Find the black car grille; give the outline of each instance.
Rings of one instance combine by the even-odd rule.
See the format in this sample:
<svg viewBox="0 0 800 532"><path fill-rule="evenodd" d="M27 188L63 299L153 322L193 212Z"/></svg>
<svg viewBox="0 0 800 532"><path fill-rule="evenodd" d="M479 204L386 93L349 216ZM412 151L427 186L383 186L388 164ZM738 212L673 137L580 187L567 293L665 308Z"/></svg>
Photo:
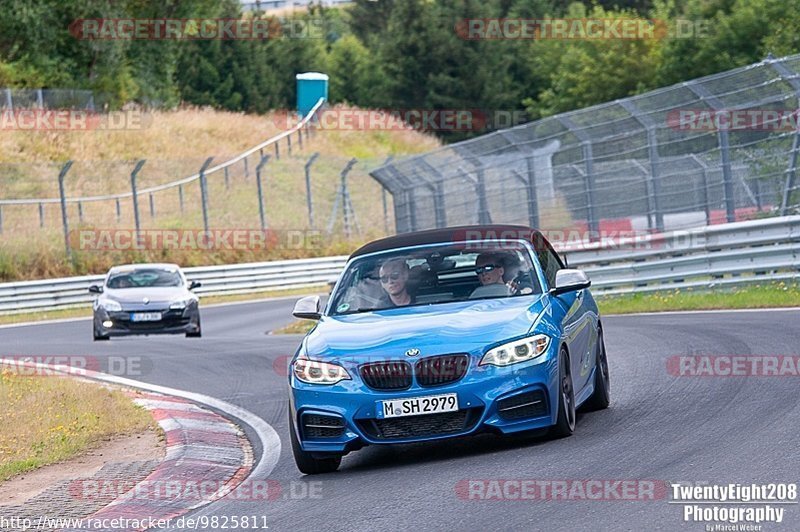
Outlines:
<svg viewBox="0 0 800 532"><path fill-rule="evenodd" d="M402 361L379 362L366 364L360 367L360 374L366 385L377 390L403 390L409 388L412 382L412 367L408 362Z"/></svg>
<svg viewBox="0 0 800 532"><path fill-rule="evenodd" d="M498 401L497 406L499 415L503 418L510 420L526 418L539 417L547 414L548 410L544 392L540 390L520 394Z"/></svg>
<svg viewBox="0 0 800 532"><path fill-rule="evenodd" d="M326 438L335 438L341 436L345 430L345 425L343 420L336 416L328 416L313 414L307 414L302 416L302 429L304 437L309 439Z"/></svg>
<svg viewBox="0 0 800 532"><path fill-rule="evenodd" d="M384 419L357 420L360 429L368 436L375 439L402 439L450 434L464 432L474 427L480 416L480 409L473 408L452 412Z"/></svg>
<svg viewBox="0 0 800 532"><path fill-rule="evenodd" d="M460 380L466 373L469 363L469 357L465 354L456 354L431 357L418 361L415 365L415 375L419 385L425 387L439 386Z"/></svg>

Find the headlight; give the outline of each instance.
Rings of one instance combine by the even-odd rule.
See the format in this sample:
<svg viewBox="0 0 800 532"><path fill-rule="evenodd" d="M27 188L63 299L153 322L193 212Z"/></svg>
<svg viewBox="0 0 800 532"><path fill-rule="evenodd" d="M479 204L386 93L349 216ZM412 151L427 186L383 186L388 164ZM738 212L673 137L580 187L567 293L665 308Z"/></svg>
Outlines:
<svg viewBox="0 0 800 532"><path fill-rule="evenodd" d="M528 337L501 345L490 350L484 355L479 365L485 365L506 366L534 359L542 355L546 352L550 342L550 338L542 334Z"/></svg>
<svg viewBox="0 0 800 532"><path fill-rule="evenodd" d="M190 301L191 300L181 300L173 302L169 305L169 309L174 310L181 310L185 309L188 305Z"/></svg>
<svg viewBox="0 0 800 532"><path fill-rule="evenodd" d="M312 384L331 385L351 378L345 368L337 364L323 362L308 359L302 356L294 361L294 375L300 380L306 383Z"/></svg>
<svg viewBox="0 0 800 532"><path fill-rule="evenodd" d="M100 300L100 306L104 308L107 311L122 311L122 305L116 301L108 299Z"/></svg>

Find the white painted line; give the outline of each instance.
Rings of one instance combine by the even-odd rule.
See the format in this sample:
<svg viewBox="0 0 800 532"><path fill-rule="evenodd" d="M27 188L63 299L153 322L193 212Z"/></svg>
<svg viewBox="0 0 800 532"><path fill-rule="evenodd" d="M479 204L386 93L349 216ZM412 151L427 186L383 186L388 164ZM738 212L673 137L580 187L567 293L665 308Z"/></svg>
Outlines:
<svg viewBox="0 0 800 532"><path fill-rule="evenodd" d="M182 398L199 403L220 411L246 424L253 430L260 441L262 450L261 458L247 477L262 478L267 478L277 464L281 450L280 437L273 427L256 415L240 407L212 397L193 392L184 391L162 386L149 384L121 377L71 367L57 366L31 362L30 365L47 370L143 390ZM19 361L0 358L0 364L19 364Z"/></svg>

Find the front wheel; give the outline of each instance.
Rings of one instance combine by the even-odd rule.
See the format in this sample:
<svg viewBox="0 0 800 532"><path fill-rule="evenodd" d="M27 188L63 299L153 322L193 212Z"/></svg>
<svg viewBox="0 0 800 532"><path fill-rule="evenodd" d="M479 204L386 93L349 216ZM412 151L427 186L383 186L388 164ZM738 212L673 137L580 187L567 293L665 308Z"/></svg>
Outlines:
<svg viewBox="0 0 800 532"><path fill-rule="evenodd" d="M292 449L295 462L297 467L300 472L309 475L335 472L339 468L342 457L338 455L324 458L317 458L310 453L302 450L296 434L294 421L294 417L290 411L289 427Z"/></svg>
<svg viewBox="0 0 800 532"><path fill-rule="evenodd" d="M586 409L590 411L601 410L607 408L610 404L610 378L607 358L602 331L600 329L598 336L596 355L596 363L594 385L594 391L592 395L586 402Z"/></svg>
<svg viewBox="0 0 800 532"><path fill-rule="evenodd" d="M198 338L202 337L202 329L199 317L198 318L197 327L196 331L191 332L187 332L185 336L188 338Z"/></svg>
<svg viewBox="0 0 800 532"><path fill-rule="evenodd" d="M104 335L98 332L97 328L93 326L93 340L96 341L105 341L110 339L110 336Z"/></svg>
<svg viewBox="0 0 800 532"><path fill-rule="evenodd" d="M551 435L557 438L561 438L571 436L574 432L576 424L576 414L574 394L574 389L572 381L568 355L565 349L562 347L559 358L559 392L558 396L559 404L556 424L551 428Z"/></svg>

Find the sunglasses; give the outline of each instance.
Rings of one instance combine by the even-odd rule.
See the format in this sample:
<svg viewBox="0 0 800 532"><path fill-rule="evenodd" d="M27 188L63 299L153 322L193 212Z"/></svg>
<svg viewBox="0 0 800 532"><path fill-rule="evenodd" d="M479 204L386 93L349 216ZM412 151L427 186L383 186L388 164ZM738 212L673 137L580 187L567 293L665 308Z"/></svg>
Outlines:
<svg viewBox="0 0 800 532"><path fill-rule="evenodd" d="M393 272L390 274L380 276L380 281L383 283L388 283L390 280L395 281L401 278L401 276L402 276L400 272Z"/></svg>
<svg viewBox="0 0 800 532"><path fill-rule="evenodd" d="M500 268L500 266L495 264L486 264L488 265L480 266L476 267L475 270L476 274L479 274L488 273L496 269L496 268Z"/></svg>

